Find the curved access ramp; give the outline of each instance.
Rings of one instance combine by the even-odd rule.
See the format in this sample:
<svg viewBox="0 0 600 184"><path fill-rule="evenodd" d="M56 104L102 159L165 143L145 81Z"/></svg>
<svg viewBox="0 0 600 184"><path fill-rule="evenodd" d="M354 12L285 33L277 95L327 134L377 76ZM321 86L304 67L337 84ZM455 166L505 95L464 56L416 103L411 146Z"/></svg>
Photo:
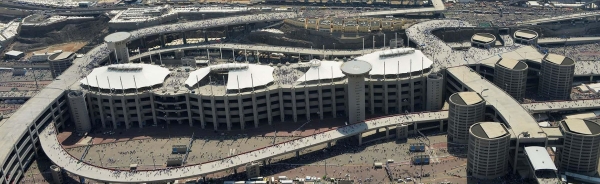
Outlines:
<svg viewBox="0 0 600 184"><path fill-rule="evenodd" d="M407 124L423 122L438 121L447 119L448 115L448 111L438 111L436 112L430 112L396 115L367 120L363 122L341 127L327 131L265 147L217 160L194 165L185 166L163 170L139 170L135 172L121 171L89 164L74 157L64 150L57 139L57 133L53 125L47 126L40 134L40 143L45 153L52 162L63 169L78 176L93 180L105 182L126 183L161 182L179 179L203 176L213 173L239 167L252 162L258 162L263 160L332 141L349 137L368 131L400 124Z"/></svg>

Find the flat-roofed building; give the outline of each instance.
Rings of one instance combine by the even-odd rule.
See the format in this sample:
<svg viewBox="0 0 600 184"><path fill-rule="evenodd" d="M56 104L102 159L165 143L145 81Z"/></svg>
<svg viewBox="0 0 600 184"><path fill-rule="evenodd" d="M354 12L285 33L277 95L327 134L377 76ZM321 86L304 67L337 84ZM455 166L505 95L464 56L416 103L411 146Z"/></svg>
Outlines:
<svg viewBox="0 0 600 184"><path fill-rule="evenodd" d="M495 63L494 74L494 84L506 92L514 98L520 101L524 97L526 89L527 76L528 66L525 62L519 61L513 59L505 58L501 58Z"/></svg>
<svg viewBox="0 0 600 184"><path fill-rule="evenodd" d="M72 52L62 52L58 53L55 53L49 56L48 58L50 70L53 77L54 78L58 77L61 74L71 66L76 55Z"/></svg>
<svg viewBox="0 0 600 184"><path fill-rule="evenodd" d="M491 48L494 44L496 41L496 36L492 34L486 33L477 33L473 35L471 39L471 45L474 47L487 48Z"/></svg>
<svg viewBox="0 0 600 184"><path fill-rule="evenodd" d="M565 100L570 99L571 92L575 69L575 62L573 59L563 56L555 54L548 54L542 59L540 72L541 74L539 81L538 95L547 98L545 99L560 100Z"/></svg>
<svg viewBox="0 0 600 184"><path fill-rule="evenodd" d="M491 179L503 176L508 172L508 154L510 143L510 134L507 129L503 124L495 122L482 122L474 124L470 127L469 132L468 156L467 163L467 171L474 177L480 179Z"/></svg>
<svg viewBox="0 0 600 184"><path fill-rule="evenodd" d="M513 37L515 42L518 43L522 44L533 45L537 44L538 38L538 33L532 30L526 29L522 29L515 31Z"/></svg>
<svg viewBox="0 0 600 184"><path fill-rule="evenodd" d="M448 141L451 142L464 144L468 142L469 136L469 127L476 123L480 122L484 120L485 104L486 104L482 97L476 92L459 92L451 95L449 99L449 103L450 107L449 109L448 126Z"/></svg>
<svg viewBox="0 0 600 184"><path fill-rule="evenodd" d="M557 164L562 171L572 172L587 175L592 175L596 173L598 169L600 142L600 127L598 119L591 120L571 119L566 119L560 122L559 121L559 126L564 135L563 146L558 148L557 160Z"/></svg>

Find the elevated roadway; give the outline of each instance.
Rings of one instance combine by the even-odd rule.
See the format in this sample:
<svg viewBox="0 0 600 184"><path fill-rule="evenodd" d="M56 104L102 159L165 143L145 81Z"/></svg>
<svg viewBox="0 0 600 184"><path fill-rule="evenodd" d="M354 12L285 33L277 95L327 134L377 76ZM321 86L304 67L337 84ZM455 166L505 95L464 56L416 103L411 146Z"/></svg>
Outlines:
<svg viewBox="0 0 600 184"><path fill-rule="evenodd" d="M225 17L213 19L194 21L182 23L168 24L156 26L135 30L130 32L132 36L131 41L135 40L142 37L160 34L173 33L177 33L186 31L199 30L211 28L220 27L231 25L236 25L254 23L259 22L278 21L291 18L302 16L301 12L298 13L294 12L279 12L277 13L270 13L247 15L231 17Z"/></svg>
<svg viewBox="0 0 600 184"><path fill-rule="evenodd" d="M160 182L170 181L178 179L205 176L209 174L234 168L244 166L248 163L255 162L259 162L274 157L305 149L314 146L345 138L369 131L401 124L408 124L412 123L438 121L447 119L448 115L448 111L440 111L436 112L432 112L390 116L381 118L373 119L324 132L305 137L300 138L232 156L217 160L199 164L169 169L168 171L162 170L139 170L135 172L119 171L92 165L78 159L67 153L58 142L54 125L50 125L40 133L40 143L45 153L54 163L70 173L86 178L104 182L129 183Z"/></svg>
<svg viewBox="0 0 600 184"><path fill-rule="evenodd" d="M41 120L46 117L43 113L58 101L58 100L71 85L78 85L79 80L85 77L91 70L85 66L92 66L96 63L106 58L110 52L107 48L107 44L100 44L88 52L84 57L75 59L72 66L70 67L52 82L43 89L36 95L31 98L8 119L0 126L0 159L3 164L18 157L18 162L26 164L32 161L22 156L11 155L16 149L25 149L18 146L18 142L23 136L27 136L28 130L37 120ZM188 29L199 29L208 28L212 26L219 25L243 24L247 22L271 20L278 20L282 18L295 16L298 14L288 15L283 15L280 13L272 13L270 14L262 14L249 16L245 16L241 18L234 18L234 17L190 22L186 23L166 25L146 28L142 30L138 30L135 35L138 36L157 34L162 31L178 31ZM59 163L57 159L52 162ZM29 144L20 144L24 146Z"/></svg>
<svg viewBox="0 0 600 184"><path fill-rule="evenodd" d="M511 138L516 138L521 132L528 132L531 136L531 138L545 138L546 136L538 125L536 120L512 97L489 81L484 78L467 66L458 66L447 69L447 74L450 75L465 87L472 91L480 93L484 100L495 109L500 117L506 124L510 130Z"/></svg>
<svg viewBox="0 0 600 184"><path fill-rule="evenodd" d="M536 19L534 20L524 21L517 24L521 25L535 25L539 24L557 22L566 20L577 19L600 16L600 12L586 12L584 13L571 14L567 15L557 16L546 18Z"/></svg>
<svg viewBox="0 0 600 184"><path fill-rule="evenodd" d="M542 38L538 39L538 45L558 44L564 44L568 45L577 44L596 43L600 41L600 37L575 37L571 38L567 38L565 39L557 38Z"/></svg>
<svg viewBox="0 0 600 184"><path fill-rule="evenodd" d="M443 0L432 0L433 7L414 8L402 9L396 9L381 11L365 12L357 14L355 15L358 16L377 16L398 15L404 14L425 13L435 13L445 11L446 9L442 1Z"/></svg>
<svg viewBox="0 0 600 184"><path fill-rule="evenodd" d="M534 103L522 104L523 107L532 113L558 112L562 111L577 110L585 110L600 109L600 99L588 99L586 100L561 101L559 101Z"/></svg>
<svg viewBox="0 0 600 184"><path fill-rule="evenodd" d="M257 51L262 52L268 52L281 53L293 55L295 54L312 55L340 56L356 56L371 53L375 51L379 51L384 49L376 49L354 50L327 50L317 49L301 48L280 46L258 45L236 44L232 44L227 43L223 44L190 44L178 46L174 46L168 47L164 49L159 49L146 52L136 55L130 57L130 60L136 60L140 58L147 57L150 55L155 55L159 53L172 52L178 50L202 50L211 49L234 50L241 51L245 50L248 52L253 52Z"/></svg>

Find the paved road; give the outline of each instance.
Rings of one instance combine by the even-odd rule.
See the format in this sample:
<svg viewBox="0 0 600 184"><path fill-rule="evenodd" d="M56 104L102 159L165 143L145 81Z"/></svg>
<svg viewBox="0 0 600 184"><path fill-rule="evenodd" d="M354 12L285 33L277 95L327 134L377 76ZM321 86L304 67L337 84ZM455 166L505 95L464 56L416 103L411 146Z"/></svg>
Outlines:
<svg viewBox="0 0 600 184"><path fill-rule="evenodd" d="M600 37L575 37L573 38L568 38L564 39L558 38L541 38L538 40L538 44L540 45L551 44L564 44L566 43L567 45L576 44L596 43L599 41L600 41Z"/></svg>
<svg viewBox="0 0 600 184"><path fill-rule="evenodd" d="M316 49L302 48L279 46L263 46L240 44L231 44L227 43L225 44L211 44L207 45L205 44L193 45L191 44L172 47L168 47L165 49L154 50L143 53L139 55L131 56L129 60L135 60L141 57L146 57L150 55L155 55L159 53L170 52L182 49L185 50L197 50L216 49L244 51L250 52L257 51L261 52L268 51L266 52L284 53L294 55L299 53L305 55L347 56L356 56L374 52L382 50L381 48L377 49L353 50L328 50Z"/></svg>
<svg viewBox="0 0 600 184"><path fill-rule="evenodd" d="M586 13L581 13L566 15L558 16L547 18L538 19L534 20L524 21L517 24L521 25L535 25L544 23L548 23L561 21L566 20L584 18L598 16L600 16L600 12L584 12Z"/></svg>
<svg viewBox="0 0 600 184"><path fill-rule="evenodd" d="M544 102L524 104L522 106L526 109L533 113L554 112L564 111L569 110L579 110L596 109L600 108L600 99L589 99L587 100L562 101L548 102Z"/></svg>
<svg viewBox="0 0 600 184"><path fill-rule="evenodd" d="M542 131L534 118L513 98L501 89L466 66L457 66L459 67L448 68L447 73L455 78L467 88L480 94L488 104L491 104L498 112L500 116L508 125L511 130L511 137L515 138L520 132L530 132L531 136L535 138L540 137L545 137L545 135L538 133Z"/></svg>
<svg viewBox="0 0 600 184"><path fill-rule="evenodd" d="M345 138L356 135L363 132L396 125L406 123L438 121L447 119L448 115L447 111L439 111L437 112L418 113L412 114L391 116L369 120L365 122L342 127L328 131L266 147L218 160L196 165L171 169L167 171L163 170L139 171L132 173L124 171L120 172L87 164L68 154L61 146L58 142L55 129L53 125L49 125L40 135L40 141L43 149L46 154L55 164L60 166L65 170L76 175L99 181L125 183L139 183L153 181L153 182L164 181L201 176L237 167L243 166L247 163L254 162L259 162L266 159L282 155L339 139Z"/></svg>

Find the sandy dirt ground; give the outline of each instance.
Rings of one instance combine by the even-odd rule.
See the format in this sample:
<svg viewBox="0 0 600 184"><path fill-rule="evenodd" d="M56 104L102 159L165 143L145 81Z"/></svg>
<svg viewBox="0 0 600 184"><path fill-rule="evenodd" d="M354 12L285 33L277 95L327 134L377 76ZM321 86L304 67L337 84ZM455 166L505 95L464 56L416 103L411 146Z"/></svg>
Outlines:
<svg viewBox="0 0 600 184"><path fill-rule="evenodd" d="M61 50L64 52L76 52L87 44L87 42L69 42L71 43L67 43L52 45L47 47L43 49L41 49L26 53L25 58L28 58L32 56L34 52L52 52L56 50Z"/></svg>

